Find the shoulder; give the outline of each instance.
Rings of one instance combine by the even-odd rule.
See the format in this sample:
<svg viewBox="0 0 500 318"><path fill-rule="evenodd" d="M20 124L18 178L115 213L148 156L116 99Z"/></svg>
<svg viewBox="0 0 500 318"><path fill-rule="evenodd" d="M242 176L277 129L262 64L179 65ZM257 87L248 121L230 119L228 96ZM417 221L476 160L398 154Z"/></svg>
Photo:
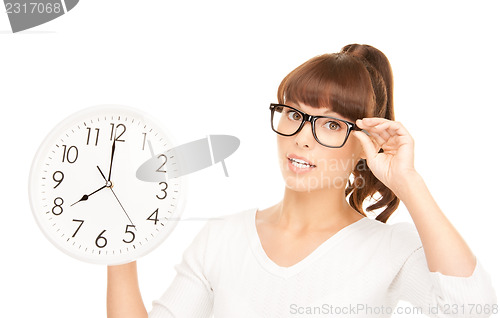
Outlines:
<svg viewBox="0 0 500 318"><path fill-rule="evenodd" d="M209 219L201 230L203 232L212 239L220 239L224 237L230 236L237 237L237 234L243 233L245 228L247 224L250 219L251 215L255 215L256 208L242 210L238 212L230 214L216 216Z"/></svg>
<svg viewBox="0 0 500 318"><path fill-rule="evenodd" d="M245 233L244 228L246 225L245 219L249 219L252 212L252 210L245 210L237 213L210 217L196 234L188 248L189 253L194 253L201 254L205 257L209 254L217 253L221 251L223 247L229 246L229 244L240 244L244 238Z"/></svg>
<svg viewBox="0 0 500 318"><path fill-rule="evenodd" d="M409 222L397 222L399 223L390 224L391 232L390 230L391 236L391 242L393 246L397 246L399 242L400 243L410 243L416 245L421 245L420 237L416 228L414 224Z"/></svg>
<svg viewBox="0 0 500 318"><path fill-rule="evenodd" d="M253 209L248 209L239 211L235 213L228 214L215 216L211 218L207 221L207 226L216 227L221 227L228 226L240 223L245 222L246 218L249 217L249 214L256 211L256 208L251 208Z"/></svg>
<svg viewBox="0 0 500 318"><path fill-rule="evenodd" d="M365 220L366 225L362 229L363 233L368 240L374 241L374 243L381 244L387 248L390 255L408 256L422 246L419 234L414 224L409 222L388 223L384 223L374 219Z"/></svg>
<svg viewBox="0 0 500 318"><path fill-rule="evenodd" d="M226 215L221 215L210 218L202 228L195 239L197 245L201 246L199 253L203 253L204 265L207 273L219 272L221 267L232 263L220 261L224 260L237 258L247 245L247 237L249 222L256 209L249 209Z"/></svg>
<svg viewBox="0 0 500 318"><path fill-rule="evenodd" d="M401 257L405 259L410 256L414 252L422 247L422 243L418 232L414 224L409 222L400 222L389 225L391 228L389 240L390 242L390 253L397 257Z"/></svg>

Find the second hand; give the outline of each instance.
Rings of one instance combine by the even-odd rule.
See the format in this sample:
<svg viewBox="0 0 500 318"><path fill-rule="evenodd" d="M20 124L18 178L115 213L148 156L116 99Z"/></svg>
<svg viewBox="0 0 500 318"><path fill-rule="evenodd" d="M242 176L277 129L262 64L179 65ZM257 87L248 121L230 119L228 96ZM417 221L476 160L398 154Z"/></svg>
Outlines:
<svg viewBox="0 0 500 318"><path fill-rule="evenodd" d="M122 209L126 215L128 219L134 227L136 230L136 227L132 221L115 193L112 188L112 182L106 179L106 178L98 165L97 168L106 182L106 187L108 187L112 192L116 199L120 205Z"/></svg>
<svg viewBox="0 0 500 318"><path fill-rule="evenodd" d="M120 201L111 187L110 188L110 189L120 205L127 217L133 226L135 227L134 223L133 223L128 214L124 208Z"/></svg>

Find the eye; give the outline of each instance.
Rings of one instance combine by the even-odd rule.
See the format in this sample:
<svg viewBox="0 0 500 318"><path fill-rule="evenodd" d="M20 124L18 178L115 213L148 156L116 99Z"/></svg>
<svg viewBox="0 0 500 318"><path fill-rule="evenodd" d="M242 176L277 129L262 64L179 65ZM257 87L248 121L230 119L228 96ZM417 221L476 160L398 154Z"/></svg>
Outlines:
<svg viewBox="0 0 500 318"><path fill-rule="evenodd" d="M335 121L329 121L327 122L323 125L323 126L328 129L331 130L339 130L341 127L339 123Z"/></svg>
<svg viewBox="0 0 500 318"><path fill-rule="evenodd" d="M302 119L302 118L301 114L293 110L288 110L287 113L287 117L291 120L297 121Z"/></svg>

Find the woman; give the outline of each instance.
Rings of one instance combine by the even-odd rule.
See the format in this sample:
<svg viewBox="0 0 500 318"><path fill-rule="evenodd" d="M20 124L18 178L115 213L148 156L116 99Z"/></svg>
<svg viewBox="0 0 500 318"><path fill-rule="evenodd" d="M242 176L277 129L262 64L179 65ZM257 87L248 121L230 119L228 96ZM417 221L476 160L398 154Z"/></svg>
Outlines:
<svg viewBox="0 0 500 318"><path fill-rule="evenodd" d="M460 235L438 207L414 165L414 141L402 123L394 121L391 66L383 53L369 45L347 45L340 53L317 56L301 65L284 78L278 90L278 103L270 105L272 129L277 133L278 157L286 186L283 199L278 204L263 210L252 209L207 222L183 255L183 262L176 265L177 275L164 295L154 302L149 317L208 317L213 313L218 317L291 317L301 316L388 317L403 310L410 316L423 313L433 317L488 317L497 310L496 297L489 276ZM108 267L108 317L144 317L148 315L142 302L137 284L136 262L124 265ZM401 200L405 203L417 230L409 223L385 224ZM363 201L377 193L381 196L367 210L383 209L374 220L367 217L363 210ZM395 307L400 299L410 302L414 308Z"/></svg>

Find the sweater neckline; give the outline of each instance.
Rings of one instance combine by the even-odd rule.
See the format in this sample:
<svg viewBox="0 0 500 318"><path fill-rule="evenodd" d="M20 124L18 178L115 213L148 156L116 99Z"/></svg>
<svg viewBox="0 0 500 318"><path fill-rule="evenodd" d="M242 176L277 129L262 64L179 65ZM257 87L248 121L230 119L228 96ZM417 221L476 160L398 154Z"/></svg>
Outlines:
<svg viewBox="0 0 500 318"><path fill-rule="evenodd" d="M369 218L365 217L346 226L338 231L326 240L308 255L298 262L288 267L284 267L277 264L268 257L263 247L258 234L256 226L256 214L259 208L255 208L247 211L246 226L251 248L258 261L265 270L277 276L284 278L288 278L298 273L338 243L347 235L357 228L361 226L367 222Z"/></svg>

